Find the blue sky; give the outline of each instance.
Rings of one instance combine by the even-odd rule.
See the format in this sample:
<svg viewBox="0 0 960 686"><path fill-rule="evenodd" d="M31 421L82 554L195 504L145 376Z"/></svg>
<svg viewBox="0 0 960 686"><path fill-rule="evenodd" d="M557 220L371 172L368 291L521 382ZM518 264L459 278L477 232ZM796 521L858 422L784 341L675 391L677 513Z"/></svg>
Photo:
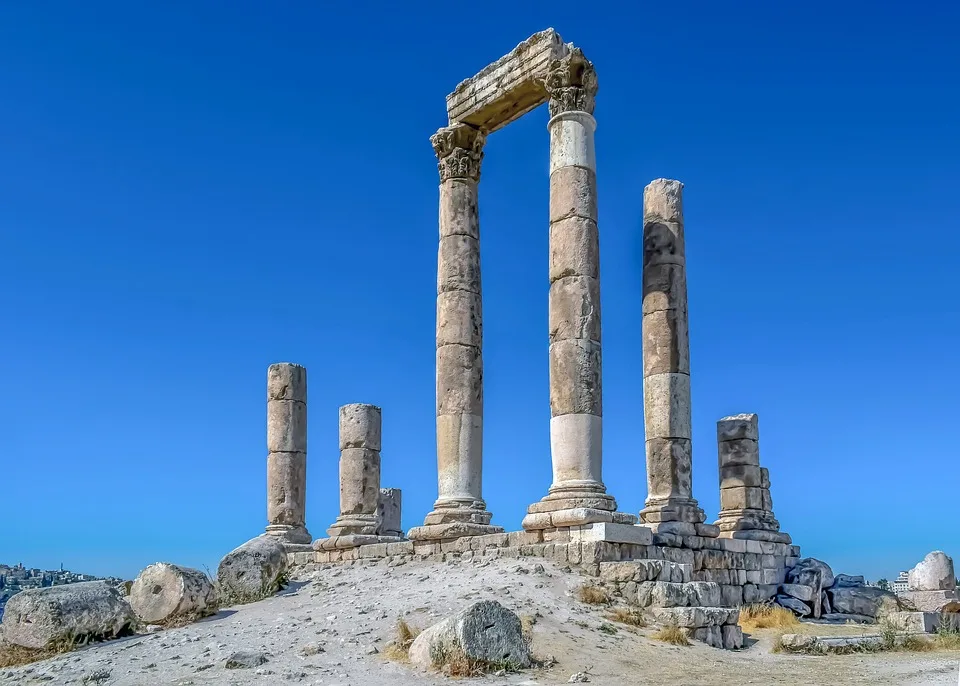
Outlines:
<svg viewBox="0 0 960 686"><path fill-rule="evenodd" d="M960 53L955 45L960 13L957 3L646 3L635 9L608 2L487 3L480 9L448 3L4 3L0 8L0 354L0 415L4 420L0 561L129 576L158 559L213 569L222 554L263 529L265 522L265 371L272 361L298 361L309 373L308 528L318 537L337 515L337 407L353 401L383 406L383 485L404 489L404 527L419 525L435 499L434 340L438 176L428 136L445 123L444 96L460 81L549 25L582 48L598 69L597 131L604 349L604 478L623 510L638 512L646 495L642 421L639 246L642 188L656 176L685 182L694 432L694 491L712 521L718 510L715 420L737 411L760 413L762 463L770 469L776 515L805 553L827 560L839 571L891 577L937 547L960 557L957 493L960 482L960 191ZM542 107L488 139L480 193L485 327L485 497L497 523L515 531L527 505L545 495L550 479L547 349L547 112Z"/></svg>

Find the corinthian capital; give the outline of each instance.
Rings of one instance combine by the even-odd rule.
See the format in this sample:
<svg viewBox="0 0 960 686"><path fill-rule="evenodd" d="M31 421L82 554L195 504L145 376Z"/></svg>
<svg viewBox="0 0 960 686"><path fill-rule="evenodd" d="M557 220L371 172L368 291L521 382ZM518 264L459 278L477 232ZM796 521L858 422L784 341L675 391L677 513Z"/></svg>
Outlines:
<svg viewBox="0 0 960 686"><path fill-rule="evenodd" d="M485 134L479 130L463 124L440 128L430 139L438 159L438 169L440 174L441 182L455 178L479 180L480 174L480 167L483 156L482 148L485 142Z"/></svg>
<svg viewBox="0 0 960 686"><path fill-rule="evenodd" d="M592 63L585 58L580 48L573 47L562 57L551 61L544 82L544 86L549 96L549 112L551 117L564 112L573 111L581 111L593 114L596 94L598 89L598 80Z"/></svg>

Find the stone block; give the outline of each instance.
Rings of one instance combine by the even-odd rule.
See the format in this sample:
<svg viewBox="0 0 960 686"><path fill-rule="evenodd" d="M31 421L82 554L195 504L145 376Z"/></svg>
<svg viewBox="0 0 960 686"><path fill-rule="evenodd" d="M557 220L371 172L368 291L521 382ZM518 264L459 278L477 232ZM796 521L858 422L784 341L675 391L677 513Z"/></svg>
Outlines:
<svg viewBox="0 0 960 686"><path fill-rule="evenodd" d="M568 276L553 282L549 288L548 307L549 340L551 344L557 341L575 339L585 339L597 342L601 341L600 310L600 290L599 281L591 276Z"/></svg>
<svg viewBox="0 0 960 686"><path fill-rule="evenodd" d="M755 441L759 441L758 414L738 414L720 419L717 423L717 440L720 442L743 439L749 439Z"/></svg>
<svg viewBox="0 0 960 686"><path fill-rule="evenodd" d="M400 489L392 488L381 488L379 492L378 507L378 513L380 524L377 531L377 535L403 538L403 533L401 522L402 500L402 494Z"/></svg>
<svg viewBox="0 0 960 686"><path fill-rule="evenodd" d="M686 307L654 310L642 316L643 357L643 375L647 376L668 373L677 373L690 374L688 318Z"/></svg>
<svg viewBox="0 0 960 686"><path fill-rule="evenodd" d="M339 431L340 449L355 448L363 448L378 451L382 448L381 434L382 418L381 408L370 404L356 403L345 405L339 408Z"/></svg>
<svg viewBox="0 0 960 686"><path fill-rule="evenodd" d="M749 508L754 509L762 509L762 490L758 488L738 487L721 489L720 496L721 510L733 510Z"/></svg>
<svg viewBox="0 0 960 686"><path fill-rule="evenodd" d="M733 624L729 624L721 627L721 635L723 648L727 650L740 650L743 646L743 635L741 627Z"/></svg>
<svg viewBox="0 0 960 686"><path fill-rule="evenodd" d="M731 623L731 618L739 616L739 609L732 609L721 607L654 607L650 612L656 622L662 624L672 624L682 628L698 628L710 626L722 626Z"/></svg>
<svg viewBox="0 0 960 686"><path fill-rule="evenodd" d="M720 542L720 549L731 552L742 553L747 553L747 541L739 539L723 538L716 539Z"/></svg>
<svg viewBox="0 0 960 686"><path fill-rule="evenodd" d="M582 339L554 341L549 347L550 404L552 417L568 414L589 414L602 417L601 366L601 348L598 342Z"/></svg>
<svg viewBox="0 0 960 686"><path fill-rule="evenodd" d="M744 599L743 586L738 584L724 584L720 586L721 598L721 606L726 607L738 607L744 604Z"/></svg>
<svg viewBox="0 0 960 686"><path fill-rule="evenodd" d="M446 98L447 111L450 124L464 123L489 132L495 131L545 102L547 97L543 84L550 62L565 55L568 50L559 35L551 28L529 37L510 52L486 67L473 77L463 81Z"/></svg>
<svg viewBox="0 0 960 686"><path fill-rule="evenodd" d="M549 245L549 271L551 283L568 276L587 276L599 279L599 246L597 225L593 220L574 216L550 224Z"/></svg>
<svg viewBox="0 0 960 686"><path fill-rule="evenodd" d="M890 613L886 616L903 631L922 633L936 633L942 631L960 631L960 613L922 612L899 611Z"/></svg>
<svg viewBox="0 0 960 686"><path fill-rule="evenodd" d="M620 543L638 545L649 545L653 539L653 534L646 526L618 524L610 522L600 522L579 526L570 530L571 541L588 542L600 541L612 543Z"/></svg>
<svg viewBox="0 0 960 686"><path fill-rule="evenodd" d="M481 294L462 290L448 290L438 294L437 303L436 343L438 347L451 344L465 345L479 348L482 347L482 315Z"/></svg>
<svg viewBox="0 0 960 686"><path fill-rule="evenodd" d="M401 542L387 544L387 551L389 555L412 555L415 551L413 542L409 541L405 541Z"/></svg>
<svg viewBox="0 0 960 686"><path fill-rule="evenodd" d="M570 546L578 545L581 553L581 560L583 564L598 563L608 561L620 561L620 548L618 544L600 541L593 542L573 543Z"/></svg>
<svg viewBox="0 0 960 686"><path fill-rule="evenodd" d="M691 438L690 389L690 378L688 374L676 373L665 373L644 377L643 384L646 434L648 442L656 438L676 438L687 439ZM661 494L650 492L652 496Z"/></svg>
<svg viewBox="0 0 960 686"><path fill-rule="evenodd" d="M728 465L720 467L720 488L732 488L743 487L760 488L762 480L759 467L751 464L740 464L736 465Z"/></svg>
<svg viewBox="0 0 960 686"><path fill-rule="evenodd" d="M269 452L306 453L307 416L305 403L293 400L273 400L267 403L267 448Z"/></svg>
<svg viewBox="0 0 960 686"><path fill-rule="evenodd" d="M900 596L913 610L928 612L960 612L960 592L947 590L931 590L927 591L907 591Z"/></svg>
<svg viewBox="0 0 960 686"><path fill-rule="evenodd" d="M727 466L744 465L748 465L759 466L759 454L758 441L744 438L722 442L718 444L718 448L719 466L723 467Z"/></svg>
<svg viewBox="0 0 960 686"><path fill-rule="evenodd" d="M565 166L554 170L550 175L549 222L553 223L573 217L578 217L596 222L598 217L597 204L596 174L594 170L577 166Z"/></svg>
<svg viewBox="0 0 960 686"><path fill-rule="evenodd" d="M930 553L908 573L908 583L910 591L933 591L944 590L955 591L957 586L953 559L941 551L934 551Z"/></svg>
<svg viewBox="0 0 960 686"><path fill-rule="evenodd" d="M381 558L387 556L387 544L373 544L371 545L366 545L359 547L360 558Z"/></svg>

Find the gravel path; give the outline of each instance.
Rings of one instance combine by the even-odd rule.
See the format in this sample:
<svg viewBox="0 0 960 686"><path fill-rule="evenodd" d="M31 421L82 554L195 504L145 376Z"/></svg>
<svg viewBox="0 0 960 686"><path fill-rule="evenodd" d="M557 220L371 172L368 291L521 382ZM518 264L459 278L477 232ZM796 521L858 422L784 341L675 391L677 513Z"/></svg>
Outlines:
<svg viewBox="0 0 960 686"><path fill-rule="evenodd" d="M374 565L330 568L306 576L277 597L254 604L225 610L215 617L187 627L110 642L19 669L0 670L0 684L100 684L106 686L305 684L328 686L415 686L451 683L442 676L420 672L384 657L383 649L393 637L398 616L421 629L479 599L495 599L521 615L534 615L533 651L541 659L553 657L555 665L518 674L456 680L455 684L546 685L567 683L573 673L584 672L591 683L613 686L653 685L790 684L924 686L957 685L960 668L960 653L898 653L818 657L771 654L769 634L752 639L742 652L721 651L698 644L688 647L669 646L649 638L650 630L637 630L605 621L603 609L580 604L571 594L585 579L537 557L437 564L415 563L392 567ZM224 663L238 651L251 654L241 659L254 662L262 654L266 663L228 670Z"/></svg>

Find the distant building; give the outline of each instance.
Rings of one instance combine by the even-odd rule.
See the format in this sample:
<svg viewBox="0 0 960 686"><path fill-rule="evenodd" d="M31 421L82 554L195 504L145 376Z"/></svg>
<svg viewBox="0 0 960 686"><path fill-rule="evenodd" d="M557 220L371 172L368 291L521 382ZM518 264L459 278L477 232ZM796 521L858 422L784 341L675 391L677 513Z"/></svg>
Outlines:
<svg viewBox="0 0 960 686"><path fill-rule="evenodd" d="M909 590L908 577L909 571L901 571L898 576L891 584L891 589L895 594L899 595L908 591Z"/></svg>

